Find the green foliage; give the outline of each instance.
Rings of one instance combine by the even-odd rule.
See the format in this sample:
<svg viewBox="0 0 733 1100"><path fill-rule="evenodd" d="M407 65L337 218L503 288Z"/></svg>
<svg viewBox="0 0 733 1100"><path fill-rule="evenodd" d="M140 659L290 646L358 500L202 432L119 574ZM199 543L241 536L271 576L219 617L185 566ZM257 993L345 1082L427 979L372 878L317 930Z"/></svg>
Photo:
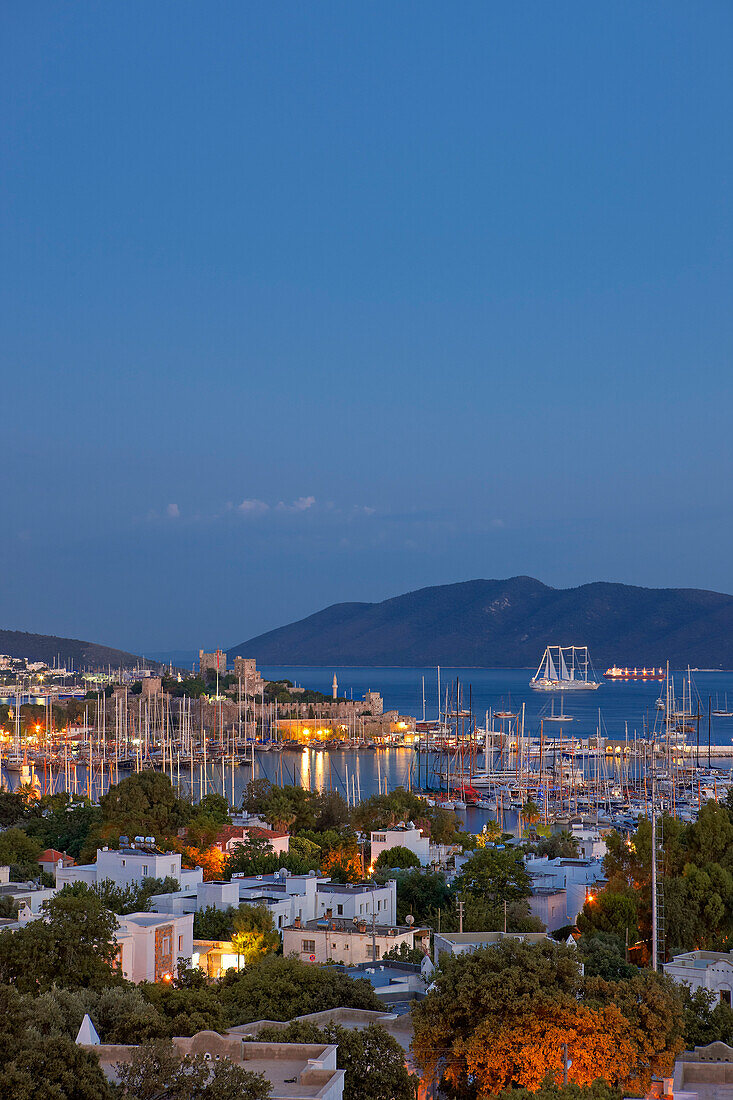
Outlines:
<svg viewBox="0 0 733 1100"><path fill-rule="evenodd" d="M221 795L214 793L209 793L202 798L195 807L196 814L202 814L214 821L217 825L222 826L230 824L229 804L227 799Z"/></svg>
<svg viewBox="0 0 733 1100"><path fill-rule="evenodd" d="M218 995L230 1026L246 1023L261 1019L289 1020L293 1017L340 1006L377 1010L384 1008L366 978L353 980L336 969L310 966L296 959L279 956L269 956L256 965L241 972L229 971L221 981Z"/></svg>
<svg viewBox="0 0 733 1100"><path fill-rule="evenodd" d="M584 964L586 977L598 976L608 981L614 981L633 977L638 968L625 960L625 940L612 932L595 932L591 935L583 935L579 943L579 948Z"/></svg>
<svg viewBox="0 0 733 1100"><path fill-rule="evenodd" d="M487 1096L486 1100L621 1100L622 1091L612 1087L605 1082L600 1080L587 1087L570 1084L566 1086L558 1085L553 1080L549 1080L535 1091L522 1088L504 1090L492 1098Z"/></svg>
<svg viewBox="0 0 733 1100"><path fill-rule="evenodd" d="M508 941L467 956L443 956L429 996L413 1008L414 1033L413 1054L430 1079L442 1078L446 1092L452 1097L471 1098L499 1093L503 1089L521 1087L536 1091L549 1073L557 1080L561 1069L559 1044L567 1041L572 1065L570 1080L587 1087L600 1077L614 1086L622 1084L636 1094L647 1089L652 1075L667 1074L682 1044L682 1008L679 995L670 979L646 972L616 983L581 976L576 950L547 943L532 946Z"/></svg>
<svg viewBox="0 0 733 1100"><path fill-rule="evenodd" d="M112 1092L94 1055L83 1050L70 1038L57 1035L47 1038L42 1038L29 1031L18 1037L10 1057L0 1062L0 1096L21 1100L38 1100L41 1096L61 1100L112 1100Z"/></svg>
<svg viewBox="0 0 733 1100"><path fill-rule="evenodd" d="M154 835L158 841L177 836L178 829L187 825L193 815L191 806L185 801L178 798L168 776L154 771L141 771L125 778L99 799L103 817L103 825L109 831L109 835Z"/></svg>
<svg viewBox="0 0 733 1100"><path fill-rule="evenodd" d="M97 883L91 888L107 908L116 914L121 915L149 911L151 897L160 894L176 892L180 889L178 880L168 875L165 879L147 877L139 884L132 884L122 887L117 886L112 880L107 879Z"/></svg>
<svg viewBox="0 0 733 1100"><path fill-rule="evenodd" d="M407 915L412 914L417 925L430 925L437 928L439 909L444 914L454 905L453 897L445 877L442 873L432 871L409 870L396 873L395 877L397 885L397 922L403 924Z"/></svg>
<svg viewBox="0 0 733 1100"><path fill-rule="evenodd" d="M531 892L530 881L524 866L523 853L517 849L486 847L476 851L464 865L462 870L456 881L456 889L480 897L485 897L495 908L504 902L515 901L528 897Z"/></svg>
<svg viewBox="0 0 733 1100"><path fill-rule="evenodd" d="M559 833L552 834L547 837L540 837L536 843L529 847L537 856L553 859L560 857L565 858L577 858L579 851L578 840L569 832L564 830Z"/></svg>
<svg viewBox="0 0 733 1100"><path fill-rule="evenodd" d="M40 867L36 864L42 849L41 843L30 837L22 828L10 827L0 832L0 865L13 865L28 866L34 869L34 876L40 875Z"/></svg>
<svg viewBox="0 0 733 1100"><path fill-rule="evenodd" d="M233 929L234 907L230 906L223 910L212 906L207 906L194 913L193 936L194 940L209 940L230 941Z"/></svg>
<svg viewBox="0 0 733 1100"><path fill-rule="evenodd" d="M733 1042L733 1010L730 1006L720 1002L714 993L701 989L692 992L687 986L680 985L679 990L683 1003L685 1048L691 1050L698 1046L705 1046L717 1040L731 1046Z"/></svg>
<svg viewBox="0 0 733 1100"><path fill-rule="evenodd" d="M103 819L101 809L85 799L63 793L42 797L39 804L40 816L30 818L25 827L28 835L36 839L43 848L51 848L64 852L78 860L90 832L101 825Z"/></svg>
<svg viewBox="0 0 733 1100"><path fill-rule="evenodd" d="M11 792L0 789L0 828L5 828L11 825L15 825L28 816L28 806L27 801L21 793L17 792Z"/></svg>
<svg viewBox="0 0 733 1100"><path fill-rule="evenodd" d="M13 984L21 992L39 993L55 985L70 989L79 988L102 989L120 982L121 978L114 965L118 950L113 936L117 925L116 919L91 889L81 882L66 887L43 905L46 920L35 920L19 930L0 932L0 981Z"/></svg>
<svg viewBox="0 0 733 1100"><path fill-rule="evenodd" d="M294 874L305 874L318 868L320 863L320 851L317 857L302 857L295 851L282 854L274 854L267 839L250 837L246 842L235 847L226 861L222 872L224 878L230 879L235 872L247 875L271 874L284 868Z"/></svg>
<svg viewBox="0 0 733 1100"><path fill-rule="evenodd" d="M397 1041L382 1027L373 1024L361 1031L346 1029L336 1024L328 1024L321 1028L306 1022L292 1022L285 1029L265 1028L258 1035L259 1041L323 1044L337 1044L337 1068L345 1069L344 1100L415 1100L418 1080L415 1076L408 1073L404 1063L404 1051Z"/></svg>
<svg viewBox="0 0 733 1100"><path fill-rule="evenodd" d="M578 929L586 936L591 936L597 933L604 933L614 935L623 943L628 930L630 944L635 943L638 920L637 900L632 890L626 888L623 893L607 889L601 891L587 900L577 918Z"/></svg>
<svg viewBox="0 0 733 1100"><path fill-rule="evenodd" d="M238 955L242 956L248 967L265 956L277 951L280 946L280 936L274 928L272 915L265 904L254 905L242 904L233 916L233 926L232 943Z"/></svg>
<svg viewBox="0 0 733 1100"><path fill-rule="evenodd" d="M411 851L403 846L398 845L389 849L383 850L379 855L374 865L375 869L389 869L393 868L404 869L419 867L421 866L419 858Z"/></svg>
<svg viewBox="0 0 733 1100"><path fill-rule="evenodd" d="M365 832L389 828L403 821L411 820L437 843L451 843L456 833L455 816L439 807L429 806L424 799L407 791L403 787L398 787L386 795L376 795L360 803L352 812L352 820L355 826Z"/></svg>
<svg viewBox="0 0 733 1100"><path fill-rule="evenodd" d="M172 1043L160 1040L138 1046L129 1061L117 1065L121 1096L129 1100L158 1100L161 1096L169 1100L264 1100L268 1100L272 1089L264 1076L252 1073L225 1059L213 1062L205 1060L203 1055L182 1057Z"/></svg>
<svg viewBox="0 0 733 1100"><path fill-rule="evenodd" d="M418 947L411 948L403 941L400 945L392 948L382 956L382 961L392 961L403 962L417 965L421 965L425 956L424 952Z"/></svg>
<svg viewBox="0 0 733 1100"><path fill-rule="evenodd" d="M141 983L137 988L142 996L158 1013L160 1033L169 1036L191 1036L202 1030L223 1031L226 1026L225 1015L215 987L205 985L198 988L190 988L176 980L171 983Z"/></svg>

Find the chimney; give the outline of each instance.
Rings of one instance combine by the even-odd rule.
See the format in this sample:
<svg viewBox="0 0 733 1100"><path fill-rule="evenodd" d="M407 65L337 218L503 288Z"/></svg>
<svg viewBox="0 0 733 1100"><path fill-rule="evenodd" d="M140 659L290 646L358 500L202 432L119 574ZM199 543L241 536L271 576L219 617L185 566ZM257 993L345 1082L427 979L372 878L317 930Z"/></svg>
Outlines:
<svg viewBox="0 0 733 1100"><path fill-rule="evenodd" d="M301 919L300 917L296 917L293 922L293 927L299 929L301 928Z"/></svg>
<svg viewBox="0 0 733 1100"><path fill-rule="evenodd" d="M358 931L363 934L366 933L366 922L362 921L360 921L358 925Z"/></svg>

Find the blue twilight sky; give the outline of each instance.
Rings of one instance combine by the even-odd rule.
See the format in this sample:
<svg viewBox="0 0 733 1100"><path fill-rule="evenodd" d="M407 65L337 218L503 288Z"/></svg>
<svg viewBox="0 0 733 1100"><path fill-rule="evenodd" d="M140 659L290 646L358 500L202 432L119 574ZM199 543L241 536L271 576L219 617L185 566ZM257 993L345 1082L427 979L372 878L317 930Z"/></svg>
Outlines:
<svg viewBox="0 0 733 1100"><path fill-rule="evenodd" d="M231 644L337 601L379 599L428 584L528 573L559 587L600 579L733 590L732 340L733 5L722 2L327 3L47 2L6 2L0 14L0 304L4 455L1 626L82 637L141 651Z"/></svg>

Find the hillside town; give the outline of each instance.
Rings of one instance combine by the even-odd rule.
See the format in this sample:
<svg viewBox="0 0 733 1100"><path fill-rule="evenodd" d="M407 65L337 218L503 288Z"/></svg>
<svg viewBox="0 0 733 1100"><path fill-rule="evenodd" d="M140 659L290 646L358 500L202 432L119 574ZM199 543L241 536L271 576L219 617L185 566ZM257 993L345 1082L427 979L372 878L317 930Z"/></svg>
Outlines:
<svg viewBox="0 0 733 1100"><path fill-rule="evenodd" d="M171 754L160 716L194 698L213 715L199 731L201 751L215 751L218 715L228 707L227 726L250 725L255 752L271 741L302 752L334 753L332 730L355 719L369 723L369 739L394 738L398 722L415 732L416 719L383 713L382 697L373 691L361 700L339 699L335 675L331 699L293 684L265 682L253 661L237 658L230 673L223 652L202 653L193 674L144 674L132 685L109 673L106 688L96 683L83 700L95 751L116 767L88 768L87 784L42 783L32 703L17 701L15 734L29 782L5 783L0 794L0 994L23 1054L0 1067L0 1094L10 1096L3 1073L54 1076L51 1049L79 1078L62 1097L228 1096L247 1098L438 1100L443 1097L564 1097L564 1080L589 1098L722 1096L733 1071L733 865L733 798L724 786L687 824L662 807L623 828L598 814L546 815L528 792L512 824L490 816L472 833L443 798L399 786L356 797L356 788L291 784L276 767L270 779L243 765L245 786L215 785L216 763L207 762L208 786L188 785L154 754ZM149 752L126 771L120 748L136 705L147 708ZM56 721L75 700L55 694L44 701L45 752L57 753L70 728ZM294 724L332 732L315 747L293 737Z"/></svg>

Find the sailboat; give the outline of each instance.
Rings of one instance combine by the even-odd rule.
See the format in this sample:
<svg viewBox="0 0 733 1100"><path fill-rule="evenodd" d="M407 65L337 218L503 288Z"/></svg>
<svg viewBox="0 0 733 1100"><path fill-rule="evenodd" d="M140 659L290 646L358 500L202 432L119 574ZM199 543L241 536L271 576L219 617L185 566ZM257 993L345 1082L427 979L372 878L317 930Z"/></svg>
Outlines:
<svg viewBox="0 0 733 1100"><path fill-rule="evenodd" d="M530 686L536 691L595 690L601 685L592 676L592 668L587 647L577 647L547 646L545 650L536 674L530 681Z"/></svg>
<svg viewBox="0 0 733 1100"><path fill-rule="evenodd" d="M554 697L552 700L552 706L551 715L544 714L542 717L545 722L564 722L562 723L573 721L573 716L564 713L564 696L561 694L561 705L559 714L555 714L554 705Z"/></svg>

